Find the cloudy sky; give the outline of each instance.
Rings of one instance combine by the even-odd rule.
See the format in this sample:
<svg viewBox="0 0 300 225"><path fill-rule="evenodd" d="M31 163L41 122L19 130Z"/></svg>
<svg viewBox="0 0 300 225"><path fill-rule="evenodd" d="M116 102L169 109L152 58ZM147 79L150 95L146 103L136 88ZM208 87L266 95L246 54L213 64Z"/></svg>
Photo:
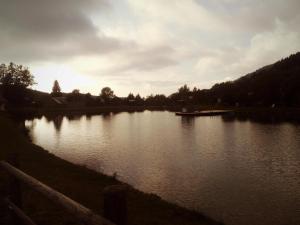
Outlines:
<svg viewBox="0 0 300 225"><path fill-rule="evenodd" d="M110 86L118 96L126 96L129 92L138 93L144 96L154 93L170 94L185 83L192 87L207 88L218 82L234 79L296 52L300 51L300 0L134 0L0 0L0 63L7 63L11 61L28 66L35 76L38 83L34 89L50 92L54 79L58 79L63 91L70 91L78 87L82 93L98 94L103 86Z"/></svg>

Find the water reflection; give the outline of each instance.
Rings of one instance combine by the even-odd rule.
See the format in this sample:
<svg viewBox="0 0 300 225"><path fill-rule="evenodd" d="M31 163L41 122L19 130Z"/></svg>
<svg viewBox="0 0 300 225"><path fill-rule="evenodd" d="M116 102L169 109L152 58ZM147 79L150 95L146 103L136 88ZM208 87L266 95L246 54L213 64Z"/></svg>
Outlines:
<svg viewBox="0 0 300 225"><path fill-rule="evenodd" d="M72 162L86 165L91 168L111 175L116 172L121 180L125 181L146 192L153 192L170 201L205 213L228 224L237 225L267 225L279 224L300 225L299 207L300 197L300 155L299 151L300 141L300 127L294 124L282 123L272 123L264 124L245 119L240 120L234 117L178 117L169 112L146 112L140 113L124 113L87 116L50 117L28 121L26 123L31 130L31 135L35 143L41 145L53 153Z"/></svg>
<svg viewBox="0 0 300 225"><path fill-rule="evenodd" d="M58 133L61 131L64 121L70 121L68 122L76 121L80 121L83 117L90 121L91 117L91 116L78 115L70 114L65 115L57 114L47 114L39 119L41 119L41 120L45 119L45 121L49 124L53 124L53 125L55 129ZM32 120L35 121L37 120Z"/></svg>
<svg viewBox="0 0 300 225"><path fill-rule="evenodd" d="M227 114L222 116L222 120L225 122L240 121L240 122L249 121L258 123L263 124L276 124L290 122L296 125L296 124L300 124L300 120L298 114L295 115L291 113L292 114L287 113L287 114L281 112L281 114L277 112L277 114L275 113L270 112L266 112L262 111L264 112L256 112L258 113L253 112L249 113L243 112L236 112L231 114Z"/></svg>
<svg viewBox="0 0 300 225"><path fill-rule="evenodd" d="M186 117L185 116L181 117L181 119L182 127L186 129L190 129L194 127L195 121L195 117L186 116L188 117Z"/></svg>
<svg viewBox="0 0 300 225"><path fill-rule="evenodd" d="M91 114L87 114L86 116L86 120L90 121L92 117L92 115Z"/></svg>
<svg viewBox="0 0 300 225"><path fill-rule="evenodd" d="M114 115L114 113L113 112L109 112L107 113L103 113L102 116L104 120L109 120L107 121L111 120Z"/></svg>

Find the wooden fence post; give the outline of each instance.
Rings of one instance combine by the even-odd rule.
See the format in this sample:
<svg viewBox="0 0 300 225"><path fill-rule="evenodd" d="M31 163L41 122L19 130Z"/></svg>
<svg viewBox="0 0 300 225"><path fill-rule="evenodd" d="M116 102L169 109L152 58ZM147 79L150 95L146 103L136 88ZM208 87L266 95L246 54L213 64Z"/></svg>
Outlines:
<svg viewBox="0 0 300 225"><path fill-rule="evenodd" d="M9 193L9 199L10 199L12 203L20 209L22 209L22 199L21 186L20 181L13 176L10 176L9 179L9 184L8 189L9 187L8 195ZM19 169L20 168L19 157L17 153L15 152L13 153L11 153L8 157L8 162L13 166ZM11 211L11 218L14 225L18 225L22 224L22 223L18 217Z"/></svg>
<svg viewBox="0 0 300 225"><path fill-rule="evenodd" d="M127 225L127 186L125 185L113 185L105 188L103 192L104 206L104 217L113 222L117 225Z"/></svg>

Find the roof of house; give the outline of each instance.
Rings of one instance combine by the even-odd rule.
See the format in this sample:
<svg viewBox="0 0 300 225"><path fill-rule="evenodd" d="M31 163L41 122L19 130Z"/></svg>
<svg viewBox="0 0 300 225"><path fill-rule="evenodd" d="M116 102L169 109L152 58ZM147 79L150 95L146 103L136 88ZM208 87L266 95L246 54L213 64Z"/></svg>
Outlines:
<svg viewBox="0 0 300 225"><path fill-rule="evenodd" d="M67 103L67 101L65 97L52 97L52 100L56 103L62 105Z"/></svg>

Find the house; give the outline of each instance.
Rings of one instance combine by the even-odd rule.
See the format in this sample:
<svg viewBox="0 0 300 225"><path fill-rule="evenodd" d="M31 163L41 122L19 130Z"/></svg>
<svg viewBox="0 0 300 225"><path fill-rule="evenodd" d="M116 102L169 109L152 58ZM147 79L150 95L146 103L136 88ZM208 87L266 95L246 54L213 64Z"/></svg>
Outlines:
<svg viewBox="0 0 300 225"><path fill-rule="evenodd" d="M67 101L66 97L49 97L49 98L47 97L43 102L44 107L49 108L55 108L59 107L57 108L65 107L67 105Z"/></svg>
<svg viewBox="0 0 300 225"><path fill-rule="evenodd" d="M66 105L67 104L67 100L66 97L52 97L52 100L58 105Z"/></svg>

